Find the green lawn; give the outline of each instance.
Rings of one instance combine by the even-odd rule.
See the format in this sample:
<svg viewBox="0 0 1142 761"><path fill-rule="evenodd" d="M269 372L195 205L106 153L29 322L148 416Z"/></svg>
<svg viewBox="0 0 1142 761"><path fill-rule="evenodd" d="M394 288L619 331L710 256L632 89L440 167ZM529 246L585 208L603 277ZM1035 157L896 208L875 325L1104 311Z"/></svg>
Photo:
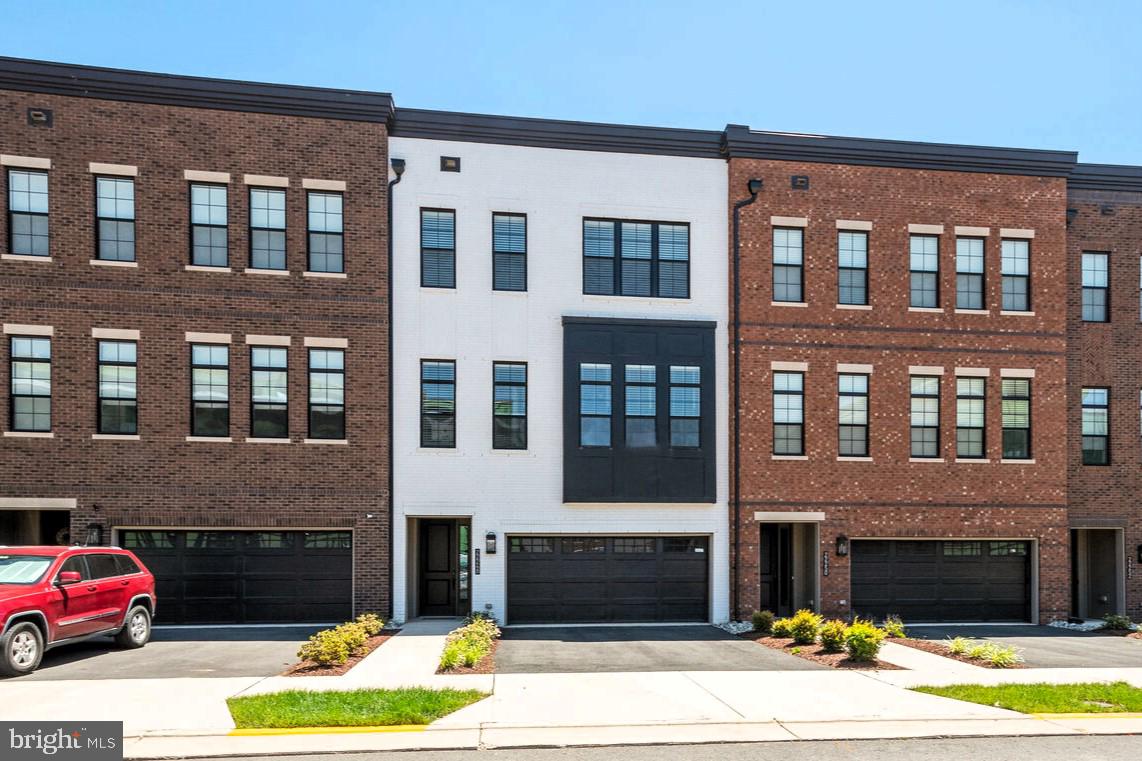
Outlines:
<svg viewBox="0 0 1142 761"><path fill-rule="evenodd" d="M1110 683L1046 684L1011 684L995 686L961 685L942 687L916 687L915 691L1031 714L1044 713L1101 713L1142 712L1142 689L1134 687L1125 682Z"/></svg>
<svg viewBox="0 0 1142 761"><path fill-rule="evenodd" d="M487 693L475 690L411 688L315 692L301 690L230 698L227 702L237 728L268 728L423 725L487 697Z"/></svg>

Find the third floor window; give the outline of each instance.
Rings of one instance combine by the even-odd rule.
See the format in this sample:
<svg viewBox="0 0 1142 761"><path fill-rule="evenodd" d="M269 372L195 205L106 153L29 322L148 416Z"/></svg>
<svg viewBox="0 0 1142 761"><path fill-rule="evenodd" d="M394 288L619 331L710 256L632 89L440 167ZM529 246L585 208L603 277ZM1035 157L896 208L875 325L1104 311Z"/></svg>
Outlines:
<svg viewBox="0 0 1142 761"><path fill-rule="evenodd" d="M1082 256L1082 321L1099 322L1108 322L1108 254L1084 252Z"/></svg>
<svg viewBox="0 0 1142 761"><path fill-rule="evenodd" d="M421 287L456 288L455 257L455 211L444 209L421 209L420 237L421 241Z"/></svg>
<svg viewBox="0 0 1142 761"><path fill-rule="evenodd" d="M8 253L15 255L48 257L49 253L48 194L48 173L13 169L8 171Z"/></svg>
<svg viewBox="0 0 1142 761"><path fill-rule="evenodd" d="M527 291L527 219L525 215L496 213L493 217L493 290Z"/></svg>
<svg viewBox="0 0 1142 761"><path fill-rule="evenodd" d="M286 215L285 206L286 192L280 189L250 188L250 254L249 267L256 269L285 270L287 268L286 257Z"/></svg>
<svg viewBox="0 0 1142 761"><path fill-rule="evenodd" d="M689 226L684 224L657 222L637 222L596 219L583 219L583 293L590 295L609 295L672 298L689 298Z"/></svg>
<svg viewBox="0 0 1142 761"><path fill-rule="evenodd" d="M1009 311L1030 311L1030 273L1029 268L1030 244L1029 240L1003 240L1001 244L1002 310Z"/></svg>
<svg viewBox="0 0 1142 761"><path fill-rule="evenodd" d="M191 184L190 189L191 215L191 244L192 248L191 263L197 266L224 267L228 266L228 236L227 187L222 185Z"/></svg>
<svg viewBox="0 0 1142 761"><path fill-rule="evenodd" d="M868 265L867 261L868 245L868 234L864 232L840 231L838 235L838 304L849 305L868 305Z"/></svg>
<svg viewBox="0 0 1142 761"><path fill-rule="evenodd" d="M985 269L985 242L983 238L963 237L956 239L956 308L960 309L985 310L985 291L984 287Z"/></svg>
<svg viewBox="0 0 1142 761"><path fill-rule="evenodd" d="M112 261L135 261L135 193L134 180L129 178L111 177L97 177L96 182L97 197L96 206L98 233L98 245L96 254L98 259Z"/></svg>
<svg viewBox="0 0 1142 761"><path fill-rule="evenodd" d="M936 308L940 307L939 294L939 237L932 235L911 235L910 240L910 306L922 308Z"/></svg>

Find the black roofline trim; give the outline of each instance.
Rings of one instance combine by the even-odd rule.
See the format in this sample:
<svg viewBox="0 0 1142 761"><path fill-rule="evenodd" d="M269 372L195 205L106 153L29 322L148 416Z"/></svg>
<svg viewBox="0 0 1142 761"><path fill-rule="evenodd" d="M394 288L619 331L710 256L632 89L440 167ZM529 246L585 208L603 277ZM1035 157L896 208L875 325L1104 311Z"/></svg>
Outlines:
<svg viewBox="0 0 1142 761"><path fill-rule="evenodd" d="M397 108L391 128L392 137L401 137L575 150L683 156L720 159L725 157L721 154L722 131L622 125L417 109Z"/></svg>
<svg viewBox="0 0 1142 761"><path fill-rule="evenodd" d="M1077 152L946 144L827 136L802 135L753 131L742 125L727 125L725 132L725 152L727 157L893 167L901 168L1061 177L1069 175L1077 160Z"/></svg>
<svg viewBox="0 0 1142 761"><path fill-rule="evenodd" d="M1077 189L1142 192L1142 166L1078 163L1071 174L1067 184L1070 189Z"/></svg>
<svg viewBox="0 0 1142 761"><path fill-rule="evenodd" d="M165 74L0 57L0 89L163 105L382 123L391 122L393 108L391 95L384 93L252 82Z"/></svg>
<svg viewBox="0 0 1142 761"><path fill-rule="evenodd" d="M706 320L648 318L616 318L569 315L564 315L561 323L565 325L572 324L624 325L644 327L682 327L705 328L717 328L717 322Z"/></svg>

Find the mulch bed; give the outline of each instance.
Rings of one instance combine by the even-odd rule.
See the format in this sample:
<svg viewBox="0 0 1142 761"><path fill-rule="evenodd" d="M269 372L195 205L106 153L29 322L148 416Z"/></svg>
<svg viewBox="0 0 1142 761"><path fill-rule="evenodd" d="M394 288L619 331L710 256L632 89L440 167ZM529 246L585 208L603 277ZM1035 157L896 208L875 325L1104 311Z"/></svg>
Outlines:
<svg viewBox="0 0 1142 761"><path fill-rule="evenodd" d="M888 641L949 659L984 668L998 668L983 660L973 659L966 656L951 653L947 645L934 641L906 638L896 638ZM1003 670L1028 668L1025 663L1018 663Z"/></svg>
<svg viewBox="0 0 1142 761"><path fill-rule="evenodd" d="M471 667L460 665L446 671L438 668L436 674L452 675L493 674L495 671L495 655L499 645L499 640L493 640L492 645L490 650L476 665Z"/></svg>
<svg viewBox="0 0 1142 761"><path fill-rule="evenodd" d="M358 653L349 657L346 663L337 665L326 665L318 664L312 661L303 661L291 666L283 672L280 676L336 676L344 674L393 636L397 634L400 630L385 630L379 635L369 638Z"/></svg>
<svg viewBox="0 0 1142 761"><path fill-rule="evenodd" d="M1142 639L1142 631L1117 630L1099 629L1088 633L1104 636L1109 636L1129 638Z"/></svg>
<svg viewBox="0 0 1142 761"><path fill-rule="evenodd" d="M738 635L743 638L752 640L761 645L787 653L806 660L839 669L864 670L902 670L901 667L879 660L872 662L860 662L850 660L845 652L837 653L826 652L819 644L805 645L798 645L790 638L777 638L763 635L753 632L748 632Z"/></svg>

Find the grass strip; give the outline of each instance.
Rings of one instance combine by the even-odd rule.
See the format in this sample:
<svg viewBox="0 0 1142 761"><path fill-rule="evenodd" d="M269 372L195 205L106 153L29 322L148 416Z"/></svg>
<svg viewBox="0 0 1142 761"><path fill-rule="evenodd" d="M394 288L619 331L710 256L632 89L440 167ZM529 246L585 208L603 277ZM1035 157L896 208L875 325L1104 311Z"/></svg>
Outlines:
<svg viewBox="0 0 1142 761"><path fill-rule="evenodd" d="M345 691L315 691L297 690L229 698L227 703L237 728L274 728L424 725L487 697L487 693L475 690L412 688L368 689Z"/></svg>
<svg viewBox="0 0 1142 761"><path fill-rule="evenodd" d="M1050 684L1042 683L987 686L979 685L956 685L941 687L917 686L914 691L1030 714L1051 713L1114 713L1142 711L1142 689L1120 681L1111 683Z"/></svg>

